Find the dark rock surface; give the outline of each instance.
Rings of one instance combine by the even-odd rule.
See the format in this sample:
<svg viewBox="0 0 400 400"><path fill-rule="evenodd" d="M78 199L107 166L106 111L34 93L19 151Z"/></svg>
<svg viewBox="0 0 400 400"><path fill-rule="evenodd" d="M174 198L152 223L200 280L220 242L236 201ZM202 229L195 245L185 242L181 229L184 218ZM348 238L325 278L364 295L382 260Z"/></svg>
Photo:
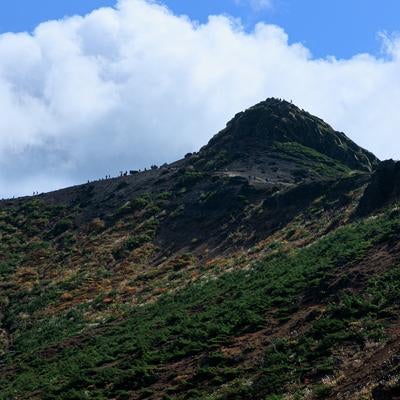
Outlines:
<svg viewBox="0 0 400 400"><path fill-rule="evenodd" d="M400 194L400 163L392 160L388 160L380 163L373 175L369 184L365 191L364 195L360 202L357 212L357 216L363 216L383 206L393 200L399 198Z"/></svg>

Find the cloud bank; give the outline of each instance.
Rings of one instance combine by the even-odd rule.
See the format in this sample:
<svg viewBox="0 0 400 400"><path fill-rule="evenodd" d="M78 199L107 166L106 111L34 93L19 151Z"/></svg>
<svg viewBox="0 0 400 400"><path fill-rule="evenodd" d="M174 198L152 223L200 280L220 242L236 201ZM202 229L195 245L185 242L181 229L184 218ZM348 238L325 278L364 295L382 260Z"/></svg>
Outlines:
<svg viewBox="0 0 400 400"><path fill-rule="evenodd" d="M400 158L400 143L398 139L400 92L400 41L398 37L383 35L384 52L380 58L363 53L347 60L314 59L310 51L301 44L290 44L283 29L275 25L257 24L252 32L245 32L239 22L224 16L211 16L206 24L198 24L185 17L175 16L161 5L143 0L120 0L114 8L99 9L84 17L77 16L40 24L33 33L0 34L0 196L31 194L33 190L45 191L77 183L123 170L138 168L174 160L206 143L237 112L271 96L285 98L325 119L337 129L344 131L354 140L383 158Z"/></svg>

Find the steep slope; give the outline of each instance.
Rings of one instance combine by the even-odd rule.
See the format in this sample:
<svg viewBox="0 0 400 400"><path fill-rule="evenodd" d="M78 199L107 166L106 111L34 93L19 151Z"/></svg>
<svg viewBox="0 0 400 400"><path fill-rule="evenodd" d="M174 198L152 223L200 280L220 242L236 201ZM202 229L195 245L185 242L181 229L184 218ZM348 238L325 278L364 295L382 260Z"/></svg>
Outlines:
<svg viewBox="0 0 400 400"><path fill-rule="evenodd" d="M318 119L287 102L269 99L236 116L207 146L175 163L133 175L100 181L34 197L0 202L0 399L308 399L312 398L373 399L397 398L399 387L399 305L400 215L398 211L398 163L382 162Z"/></svg>
<svg viewBox="0 0 400 400"><path fill-rule="evenodd" d="M375 210L383 207L391 203L400 197L400 163L392 160L388 160L379 164L379 165L373 175L364 195L359 204L357 211L357 215L367 215Z"/></svg>

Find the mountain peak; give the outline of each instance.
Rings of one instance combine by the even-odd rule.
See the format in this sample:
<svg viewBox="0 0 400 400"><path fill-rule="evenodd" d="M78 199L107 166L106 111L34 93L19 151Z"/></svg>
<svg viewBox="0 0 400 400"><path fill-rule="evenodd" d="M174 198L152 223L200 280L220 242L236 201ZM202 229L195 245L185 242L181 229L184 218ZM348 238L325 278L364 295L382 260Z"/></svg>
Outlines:
<svg viewBox="0 0 400 400"><path fill-rule="evenodd" d="M236 115L247 113L245 112L249 111L260 110L271 112L277 112L275 113L281 112L284 114L293 111L295 112L301 109L291 102L285 100L272 97L264 100L252 106L248 109Z"/></svg>
<svg viewBox="0 0 400 400"><path fill-rule="evenodd" d="M371 153L361 148L347 137L344 133L336 131L329 125L322 120L299 108L292 103L274 98L269 98L237 114L232 120L228 122L226 128L213 137L207 145L201 149L198 157L210 166L214 160L214 168L243 169L254 169L255 165L259 170L265 170L269 166L274 165L274 170L278 169L288 182L295 180L299 169L320 169L315 175L325 178L324 172L321 168L322 164L329 168L323 168L328 174L347 170L370 171L376 166L379 160Z"/></svg>

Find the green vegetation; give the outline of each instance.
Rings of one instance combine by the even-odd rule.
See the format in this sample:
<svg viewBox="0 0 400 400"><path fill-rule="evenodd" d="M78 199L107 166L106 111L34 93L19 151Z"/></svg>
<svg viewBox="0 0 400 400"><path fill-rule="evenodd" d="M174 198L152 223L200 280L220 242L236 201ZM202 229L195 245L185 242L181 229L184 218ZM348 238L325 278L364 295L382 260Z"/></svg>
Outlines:
<svg viewBox="0 0 400 400"><path fill-rule="evenodd" d="M397 385L398 371L394 355L398 354L400 271L400 214L393 203L398 196L396 164L388 165L389 176L361 174L378 161L318 119L304 113L289 103L269 100L237 116L207 146L177 162L143 172L131 171L132 176L94 182L49 194L0 202L0 399L79 399L235 400L301 400L353 396L346 379L352 372L353 364L366 365L368 386L359 390L374 390L374 384L389 376L388 385ZM361 220L360 205L373 199L372 183L377 194L389 192L394 196L377 204L392 204L392 209L384 212L372 201L373 217ZM297 142L314 145L321 153Z"/></svg>
<svg viewBox="0 0 400 400"><path fill-rule="evenodd" d="M151 385L163 379L170 380L163 371L169 371L168 365L193 356L196 366L195 373L182 380L169 395L173 398L206 398L215 386L231 382L221 399L232 389L230 396L242 396L253 399L278 398L288 382L301 382L306 377L316 382L323 376L334 372L332 356L337 348L345 343L355 348L362 348L367 340L384 340L382 326L393 313L400 287L400 268L394 268L382 277L372 278L363 291L349 294L344 290L336 297L330 297L326 283L347 264L363 257L368 249L400 232L400 222L397 216L388 212L382 216L345 226L310 246L287 253L279 251L260 262L250 271L238 271L222 275L217 279L191 285L181 291L164 295L155 303L123 310L122 318L112 318L93 328L85 326L84 307L79 307L55 317L33 321L15 335L12 350L4 360L8 373L0 377L0 392L4 398L29 397L34 392L47 399L86 399L128 398L130 391L142 392L143 397L151 394ZM282 338L266 348L262 363L254 369L241 369L240 360L222 354L219 349L222 345L231 346L235 337L264 329L297 314L307 294L326 304L326 310L312 322L311 327L294 339ZM323 399L330 388L315 386L315 394ZM7 321L13 321L18 310L9 309ZM239 381L247 377L252 379L252 385ZM188 254L182 262L191 262Z"/></svg>
<svg viewBox="0 0 400 400"><path fill-rule="evenodd" d="M308 176L317 177L333 178L339 175L349 174L352 170L342 163L318 152L318 151L295 142L274 142L274 156L286 160L295 161L299 168L295 171L294 176L300 179Z"/></svg>
<svg viewBox="0 0 400 400"><path fill-rule="evenodd" d="M73 223L71 220L67 219L62 219L56 223L54 227L50 233L50 235L54 236L54 237L59 235L65 232L73 227Z"/></svg>
<svg viewBox="0 0 400 400"><path fill-rule="evenodd" d="M130 237L126 240L119 246L113 251L113 255L116 259L120 259L124 257L130 252L138 248L147 243L149 243L153 240L153 236L150 232L150 234L142 233L144 234L140 234Z"/></svg>
<svg viewBox="0 0 400 400"><path fill-rule="evenodd" d="M153 196L149 193L146 192L136 197L130 201L126 202L120 207L117 210L115 214L112 218L113 221L119 220L124 217L133 215L136 213L142 213L144 217L150 217L154 216L160 212L165 204L169 201L173 194L169 192L162 192L155 196Z"/></svg>
<svg viewBox="0 0 400 400"><path fill-rule="evenodd" d="M205 175L203 172L200 172L192 170L185 170L181 176L179 177L177 185L179 187L191 188L203 179Z"/></svg>

